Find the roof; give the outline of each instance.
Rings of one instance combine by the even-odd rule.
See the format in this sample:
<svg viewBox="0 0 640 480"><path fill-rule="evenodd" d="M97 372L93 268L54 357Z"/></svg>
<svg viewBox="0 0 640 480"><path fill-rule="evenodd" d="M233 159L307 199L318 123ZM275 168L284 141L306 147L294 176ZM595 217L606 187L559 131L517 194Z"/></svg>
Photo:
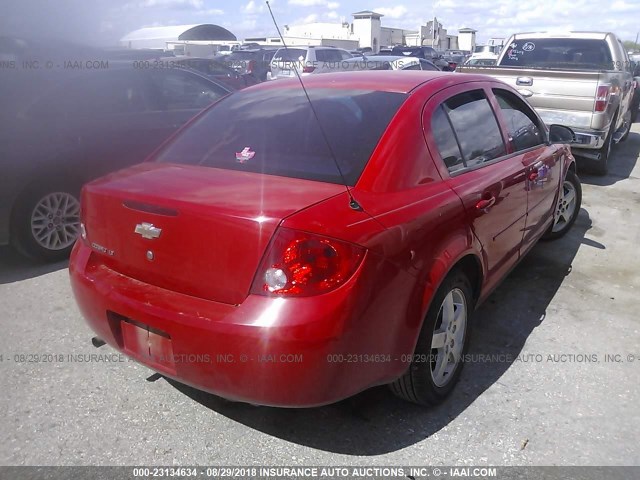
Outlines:
<svg viewBox="0 0 640 480"><path fill-rule="evenodd" d="M167 39L180 40L206 40L229 41L237 41L237 37L224 28L217 25L209 24L196 24L194 25L183 25L155 27L146 27L130 32L121 39L122 42L141 40Z"/></svg>
<svg viewBox="0 0 640 480"><path fill-rule="evenodd" d="M477 33L477 30L471 28L465 27L466 28L459 29L458 32L461 33Z"/></svg>
<svg viewBox="0 0 640 480"><path fill-rule="evenodd" d="M327 88L379 91L395 93L408 93L420 85L430 80L444 76L452 77L451 72L411 71L405 71L401 73L392 70L380 71L372 71L344 72L333 72L307 76L302 78L306 89ZM263 89L282 88L289 89L299 87L301 82L296 78L289 78L266 82L248 88L253 89ZM458 78L470 79L471 75L458 75Z"/></svg>
<svg viewBox="0 0 640 480"><path fill-rule="evenodd" d="M550 31L546 32L534 32L518 33L514 34L515 39L528 38L565 38L588 39L604 40L607 36L612 34L609 32L599 32L577 31L568 32L564 31Z"/></svg>
<svg viewBox="0 0 640 480"><path fill-rule="evenodd" d="M373 17L380 18L385 15L368 10L357 12L356 12L351 15L355 17L357 16L360 17L366 17L368 16Z"/></svg>

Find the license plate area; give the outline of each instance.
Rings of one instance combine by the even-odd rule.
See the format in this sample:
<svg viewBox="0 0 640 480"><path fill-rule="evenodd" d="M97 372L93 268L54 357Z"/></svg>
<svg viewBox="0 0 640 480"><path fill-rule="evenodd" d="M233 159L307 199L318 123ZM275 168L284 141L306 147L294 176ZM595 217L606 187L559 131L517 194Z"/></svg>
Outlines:
<svg viewBox="0 0 640 480"><path fill-rule="evenodd" d="M168 333L137 321L120 315L109 312L112 321L115 316L119 321L122 348L126 353L144 363L156 369L172 374L176 374L175 362L171 338Z"/></svg>

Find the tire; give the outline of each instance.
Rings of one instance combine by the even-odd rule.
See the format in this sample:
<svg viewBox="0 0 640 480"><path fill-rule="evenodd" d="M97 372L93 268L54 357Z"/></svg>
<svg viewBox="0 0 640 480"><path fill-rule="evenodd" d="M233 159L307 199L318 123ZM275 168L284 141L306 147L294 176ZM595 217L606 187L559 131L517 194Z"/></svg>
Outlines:
<svg viewBox="0 0 640 480"><path fill-rule="evenodd" d="M413 360L405 374L389 385L395 395L410 402L425 406L433 406L439 404L450 394L458 380L463 366L463 356L468 347L469 323L474 307L474 301L470 281L460 270L454 270L446 278L436 293L422 326L415 350ZM434 333L444 335L442 348L433 349ZM445 300L454 302L454 315L444 315ZM449 361L443 369L437 368L446 357ZM443 324L447 321L446 316L455 321L446 328ZM458 358L457 362L452 362L454 348ZM438 373L444 371L444 376Z"/></svg>
<svg viewBox="0 0 640 480"><path fill-rule="evenodd" d="M24 192L18 197L12 213L12 244L22 254L33 259L50 262L64 259L68 257L80 231L79 216L79 190L61 182L52 182L48 184L42 183L34 184L26 188Z"/></svg>
<svg viewBox="0 0 640 480"><path fill-rule="evenodd" d="M560 193L554 214L554 221L542 238L544 240L554 240L563 236L570 230L580 211L582 194L581 183L575 171L569 170L563 182L562 189Z"/></svg>
<svg viewBox="0 0 640 480"><path fill-rule="evenodd" d="M612 123L606 138L604 146L599 150L601 156L600 160L595 162L593 168L595 175L605 176L608 172L608 161L610 157L613 146L613 135L617 121L612 122Z"/></svg>

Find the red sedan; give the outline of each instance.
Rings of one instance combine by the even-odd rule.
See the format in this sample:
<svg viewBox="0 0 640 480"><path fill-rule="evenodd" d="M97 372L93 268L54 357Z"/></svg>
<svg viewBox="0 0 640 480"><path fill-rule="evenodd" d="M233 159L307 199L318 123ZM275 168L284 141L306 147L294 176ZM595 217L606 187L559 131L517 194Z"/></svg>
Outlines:
<svg viewBox="0 0 640 480"><path fill-rule="evenodd" d="M568 145L573 132L561 126L547 127L514 89L489 77L425 72L356 72L305 77L308 98L296 79L265 83L225 97L200 114L157 151L149 161L90 183L82 191L82 236L73 249L70 271L74 295L90 327L108 344L166 376L227 398L262 405L303 407L332 403L375 385L390 383L395 394L425 406L442 401L459 378L473 311L541 237L557 238L569 230L580 209L581 189Z"/></svg>

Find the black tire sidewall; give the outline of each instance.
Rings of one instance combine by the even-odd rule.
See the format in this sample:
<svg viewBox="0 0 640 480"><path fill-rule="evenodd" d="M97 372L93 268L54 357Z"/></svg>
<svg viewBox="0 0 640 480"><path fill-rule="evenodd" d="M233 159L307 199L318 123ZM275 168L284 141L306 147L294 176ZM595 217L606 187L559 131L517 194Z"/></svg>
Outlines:
<svg viewBox="0 0 640 480"><path fill-rule="evenodd" d="M79 200L79 188L63 181L53 181L45 183L43 182L30 185L22 192L16 201L12 214L11 223L11 244L22 254L35 260L49 262L61 260L69 257L73 244L62 250L50 250L43 247L34 239L31 230L31 216L36 205L44 196L56 192L65 192L72 195Z"/></svg>
<svg viewBox="0 0 640 480"><path fill-rule="evenodd" d="M455 386L461 373L464 362L461 358L451 378L446 385L439 387L433 381L431 373L431 364L422 360L431 355L431 347L434 330L440 308L446 296L454 289L460 289L465 297L467 314L466 328L462 353L462 358L468 349L472 314L474 309L474 303L471 284L465 275L459 271L454 271L448 275L439 288L432 302L421 329L415 351L415 360L410 367L410 372L416 393L422 403L436 404L444 400Z"/></svg>

